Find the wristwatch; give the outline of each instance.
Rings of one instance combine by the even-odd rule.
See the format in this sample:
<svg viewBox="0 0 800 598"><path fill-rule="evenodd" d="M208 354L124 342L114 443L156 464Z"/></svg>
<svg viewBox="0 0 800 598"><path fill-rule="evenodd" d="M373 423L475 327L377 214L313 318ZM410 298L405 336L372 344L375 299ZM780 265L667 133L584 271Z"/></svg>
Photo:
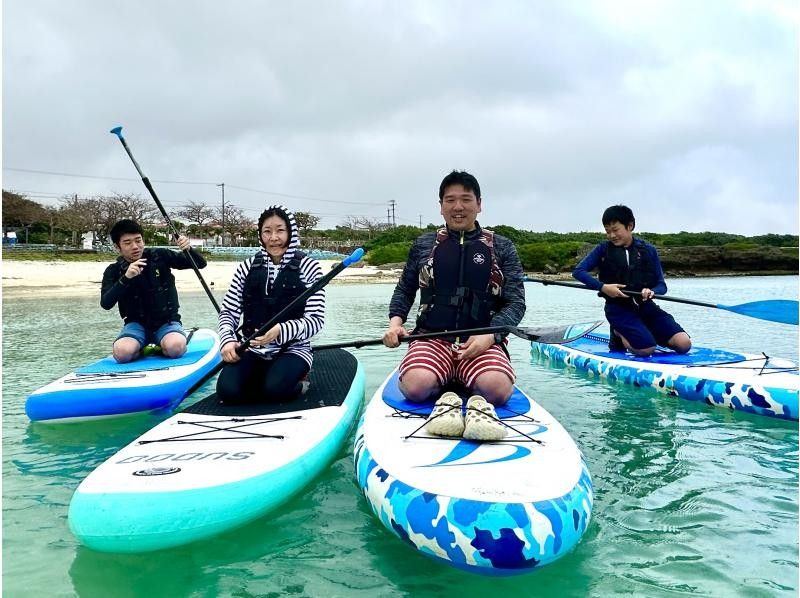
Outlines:
<svg viewBox="0 0 800 598"><path fill-rule="evenodd" d="M504 341L505 337L506 336L502 333L498 332L494 334L494 340L495 344L500 344Z"/></svg>

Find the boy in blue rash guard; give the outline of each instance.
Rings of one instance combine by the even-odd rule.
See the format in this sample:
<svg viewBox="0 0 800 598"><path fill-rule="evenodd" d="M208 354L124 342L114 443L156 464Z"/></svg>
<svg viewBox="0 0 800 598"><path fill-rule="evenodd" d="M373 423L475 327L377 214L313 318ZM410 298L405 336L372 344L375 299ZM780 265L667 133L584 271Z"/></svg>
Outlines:
<svg viewBox="0 0 800 598"><path fill-rule="evenodd" d="M652 299L655 294L666 294L667 289L658 253L653 245L633 236L635 218L629 207L617 205L604 210L602 220L608 240L597 245L578 265L572 273L573 277L592 289L598 290L605 299L605 314L610 326L609 350L623 352L627 349L639 356L651 356L657 345L667 346L679 353L687 353L691 348L691 341L688 335L672 316L656 305ZM641 291L641 295L631 296L625 294L622 290ZM598 278L593 278L591 271L598 269Z"/></svg>

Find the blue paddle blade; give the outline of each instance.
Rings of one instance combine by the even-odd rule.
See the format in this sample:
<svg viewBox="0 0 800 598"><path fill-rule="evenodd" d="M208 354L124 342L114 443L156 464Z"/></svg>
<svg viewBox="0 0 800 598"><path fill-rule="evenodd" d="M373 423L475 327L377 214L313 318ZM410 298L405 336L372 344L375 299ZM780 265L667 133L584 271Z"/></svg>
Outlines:
<svg viewBox="0 0 800 598"><path fill-rule="evenodd" d="M110 130L110 133L117 135L119 137L121 137L121 134L122 126L118 126Z"/></svg>
<svg viewBox="0 0 800 598"><path fill-rule="evenodd" d="M342 262L345 267L347 267L354 263L358 262L362 258L364 254L364 248L358 248L352 252L352 254L345 258Z"/></svg>
<svg viewBox="0 0 800 598"><path fill-rule="evenodd" d="M754 318L788 324L798 325L798 315L800 304L797 300L763 300L733 306L717 305L718 308Z"/></svg>

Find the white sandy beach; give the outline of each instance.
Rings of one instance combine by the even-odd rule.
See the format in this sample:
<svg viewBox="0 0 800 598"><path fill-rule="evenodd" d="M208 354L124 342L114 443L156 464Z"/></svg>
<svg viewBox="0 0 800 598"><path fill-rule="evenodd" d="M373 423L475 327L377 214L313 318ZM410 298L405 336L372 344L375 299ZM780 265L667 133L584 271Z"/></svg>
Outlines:
<svg viewBox="0 0 800 598"><path fill-rule="evenodd" d="M2 260L2 293L5 298L39 296L85 296L99 293L103 272L110 262L19 261L15 260ZM400 270L383 270L370 266L355 265L346 269L333 279L332 284L368 282L393 283L397 281ZM237 265L237 261L218 262L210 262L201 272L207 284L213 289L221 293L227 290ZM176 286L180 292L202 292L202 288L193 270L173 271L176 279ZM325 274L338 262L334 260L322 260L321 264Z"/></svg>

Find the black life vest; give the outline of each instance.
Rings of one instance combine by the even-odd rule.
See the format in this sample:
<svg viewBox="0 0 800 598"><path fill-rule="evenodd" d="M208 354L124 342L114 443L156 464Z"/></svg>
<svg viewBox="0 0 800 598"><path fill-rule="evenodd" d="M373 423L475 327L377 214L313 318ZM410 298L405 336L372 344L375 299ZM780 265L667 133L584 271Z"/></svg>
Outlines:
<svg viewBox="0 0 800 598"><path fill-rule="evenodd" d="M627 250L628 254L626 258L626 248L614 246L611 242L607 243L606 254L601 259L598 275L600 281L605 284L613 283L626 285L625 290L640 291L644 288L651 288L657 283L656 276L656 269L645 246L635 240ZM628 299L617 299L623 301Z"/></svg>
<svg viewBox="0 0 800 598"><path fill-rule="evenodd" d="M305 254L297 250L293 257L278 273L272 285L268 288L269 277L267 268L264 267L264 259L263 254L260 250L256 255L246 278L243 291L243 320L242 333L244 337L248 337L279 313L295 299L305 291L306 287L300 278L299 270L301 261ZM296 306L282 318L281 322L301 318L305 311L306 301Z"/></svg>
<svg viewBox="0 0 800 598"><path fill-rule="evenodd" d="M494 248L494 232L483 228L478 235L471 239L454 239L445 227L437 231L436 240L426 263L421 266L419 278L420 294L420 309L416 323L417 330L437 331L484 327L489 325L494 312L493 308L497 299L501 298L504 276L497 263Z"/></svg>
<svg viewBox="0 0 800 598"><path fill-rule="evenodd" d="M136 322L141 324L150 330L155 330L168 322L175 321L180 322L178 295L175 285L175 279L170 268L164 261L159 251L146 249L141 257L147 260L147 264L141 274L126 282L131 287L120 299L118 303L119 312L125 323ZM122 278L129 265L127 261L120 257L117 261Z"/></svg>

